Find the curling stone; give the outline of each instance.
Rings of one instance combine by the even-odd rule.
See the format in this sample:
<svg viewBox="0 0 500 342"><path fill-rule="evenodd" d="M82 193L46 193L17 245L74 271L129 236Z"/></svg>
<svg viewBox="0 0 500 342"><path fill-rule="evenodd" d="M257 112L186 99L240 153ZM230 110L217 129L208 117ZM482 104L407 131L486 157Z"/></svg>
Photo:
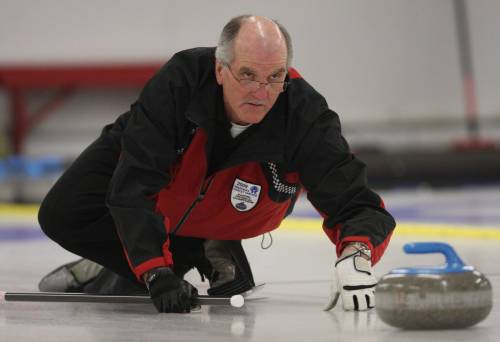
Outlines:
<svg viewBox="0 0 500 342"><path fill-rule="evenodd" d="M409 254L440 253L444 254L446 261L444 265L430 267L412 268L401 268L395 269L381 278L375 289L376 311L379 317L387 324L404 329L452 329L469 327L485 319L492 309L492 288L490 283L484 275L470 266L465 265L450 245L443 243L411 243L404 246L404 251Z"/></svg>

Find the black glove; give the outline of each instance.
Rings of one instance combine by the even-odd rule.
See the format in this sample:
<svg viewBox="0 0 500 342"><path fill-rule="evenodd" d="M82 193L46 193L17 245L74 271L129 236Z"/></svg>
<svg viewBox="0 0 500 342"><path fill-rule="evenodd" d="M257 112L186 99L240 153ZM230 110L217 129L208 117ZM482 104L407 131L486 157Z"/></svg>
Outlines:
<svg viewBox="0 0 500 342"><path fill-rule="evenodd" d="M169 267L161 267L150 270L147 274L145 281L150 294L150 296L155 306L159 312L174 312L179 313L190 312L193 305L193 300L197 297L198 293L197 289L188 282L177 277Z"/></svg>

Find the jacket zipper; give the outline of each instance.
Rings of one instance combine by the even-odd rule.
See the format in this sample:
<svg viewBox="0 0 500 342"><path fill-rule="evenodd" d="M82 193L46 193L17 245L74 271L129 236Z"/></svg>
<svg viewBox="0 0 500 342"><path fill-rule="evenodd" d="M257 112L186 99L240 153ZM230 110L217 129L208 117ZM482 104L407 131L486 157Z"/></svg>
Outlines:
<svg viewBox="0 0 500 342"><path fill-rule="evenodd" d="M195 199L184 213L183 215L175 227L171 232L172 235L176 233L181 227L197 204L202 201L212 182L214 178L214 174L207 179L206 178L204 182L200 188L200 190L196 198Z"/></svg>

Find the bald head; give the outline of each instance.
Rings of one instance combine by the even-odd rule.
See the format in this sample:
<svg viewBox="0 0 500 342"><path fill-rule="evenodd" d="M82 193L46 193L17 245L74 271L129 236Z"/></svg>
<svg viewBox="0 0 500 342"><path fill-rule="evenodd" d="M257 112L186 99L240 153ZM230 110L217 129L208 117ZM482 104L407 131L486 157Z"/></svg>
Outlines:
<svg viewBox="0 0 500 342"><path fill-rule="evenodd" d="M285 39L279 28L274 21L264 17L253 16L245 20L241 26L234 43L233 52L237 54L247 55L252 54L260 55L263 61L277 56L286 60L287 56L287 49Z"/></svg>
<svg viewBox="0 0 500 342"><path fill-rule="evenodd" d="M225 64L231 64L235 56L236 50L238 54L256 53L260 54L263 58L278 54L284 56L287 62L287 66L290 66L293 52L290 36L285 28L276 21L263 16L243 15L232 19L225 25L220 37L216 52L216 57Z"/></svg>

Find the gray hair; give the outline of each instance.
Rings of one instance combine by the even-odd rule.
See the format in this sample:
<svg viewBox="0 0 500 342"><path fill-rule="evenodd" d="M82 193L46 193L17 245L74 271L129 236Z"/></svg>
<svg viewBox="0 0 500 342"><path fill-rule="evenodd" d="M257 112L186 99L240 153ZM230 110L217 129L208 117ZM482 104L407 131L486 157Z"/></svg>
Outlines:
<svg viewBox="0 0 500 342"><path fill-rule="evenodd" d="M224 27L219 38L219 41L215 53L216 58L222 62L223 64L230 65L234 58L234 42L243 23L254 15L241 15L231 19ZM293 50L291 37L286 28L277 21L278 20L271 19L277 26L284 38L287 49L287 68L291 66L293 55Z"/></svg>

